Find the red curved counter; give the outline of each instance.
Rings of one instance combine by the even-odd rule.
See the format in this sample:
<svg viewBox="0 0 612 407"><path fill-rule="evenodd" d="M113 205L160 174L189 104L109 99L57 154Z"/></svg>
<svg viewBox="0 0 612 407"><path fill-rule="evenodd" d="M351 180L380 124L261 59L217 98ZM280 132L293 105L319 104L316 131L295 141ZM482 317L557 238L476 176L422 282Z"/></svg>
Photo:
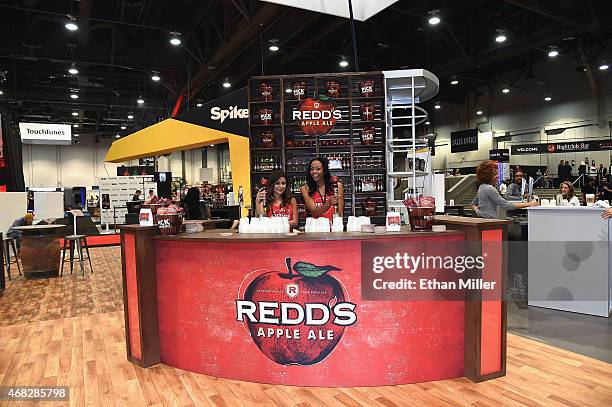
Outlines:
<svg viewBox="0 0 612 407"><path fill-rule="evenodd" d="M312 234L289 237L282 235L243 235L223 236L217 231L171 237L158 236L157 228L128 226L122 228L122 244L128 359L144 368L159 363L212 376L262 383L307 386L342 387L389 385L430 381L465 376L478 381L505 374L505 309L497 309L494 340L489 342L481 333L484 306L478 298L448 301L372 301L363 299L361 263L365 245L375 242L406 248L411 251L426 250L430 254L460 255L475 248L465 244L465 232L456 230L438 233L419 233L403 232L375 235L356 233ZM306 277L287 271L286 258L296 269L297 263L330 266L321 277ZM489 224L490 229L505 232L505 225ZM501 233L498 245L504 246Z"/></svg>

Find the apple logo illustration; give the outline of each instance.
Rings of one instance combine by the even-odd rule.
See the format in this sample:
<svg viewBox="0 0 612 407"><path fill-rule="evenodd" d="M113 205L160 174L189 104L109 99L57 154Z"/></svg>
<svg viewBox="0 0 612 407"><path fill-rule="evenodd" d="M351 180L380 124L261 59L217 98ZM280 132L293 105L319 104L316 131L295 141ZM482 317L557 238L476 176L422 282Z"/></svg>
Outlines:
<svg viewBox="0 0 612 407"><path fill-rule="evenodd" d="M302 261L295 263L292 267L290 258L285 258L287 273L276 271L264 271L246 285L246 280L240 290L242 300L237 300L237 321L241 321L245 325L257 347L271 360L282 365L312 365L322 361L330 354L340 341L345 331L346 327L356 323L355 304L345 302L346 296L343 286L337 279L327 273L331 271L340 271L337 267L329 265L319 266Z"/></svg>
<svg viewBox="0 0 612 407"><path fill-rule="evenodd" d="M298 120L301 127L305 134L310 135L322 135L327 134L335 127L336 121L342 118L341 111L336 109L336 104L326 96L324 95L318 99L308 98L302 101L298 110L293 112L293 116L294 120Z"/></svg>

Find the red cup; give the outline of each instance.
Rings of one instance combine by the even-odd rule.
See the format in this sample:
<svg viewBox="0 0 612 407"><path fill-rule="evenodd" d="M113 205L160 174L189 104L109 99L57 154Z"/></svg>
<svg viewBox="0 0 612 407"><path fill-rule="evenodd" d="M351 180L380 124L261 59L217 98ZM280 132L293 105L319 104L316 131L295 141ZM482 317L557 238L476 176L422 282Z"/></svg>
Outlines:
<svg viewBox="0 0 612 407"><path fill-rule="evenodd" d="M273 99L273 87L265 82L260 84L259 88L259 92L260 100L265 101L272 101Z"/></svg>
<svg viewBox="0 0 612 407"><path fill-rule="evenodd" d="M360 83L360 93L362 97L372 97L374 94L374 81L372 80L365 80L361 82Z"/></svg>
<svg viewBox="0 0 612 407"><path fill-rule="evenodd" d="M331 98L338 98L340 95L340 86L338 82L334 81L327 81L325 86L327 95Z"/></svg>
<svg viewBox="0 0 612 407"><path fill-rule="evenodd" d="M373 104L369 103L365 103L360 106L360 110L361 118L362 121L374 121L375 106Z"/></svg>
<svg viewBox="0 0 612 407"><path fill-rule="evenodd" d="M363 128L360 133L361 139L361 144L364 145L369 145L374 144L374 142L376 131L375 127L369 126Z"/></svg>
<svg viewBox="0 0 612 407"><path fill-rule="evenodd" d="M262 108L258 110L259 119L261 124L264 125L269 125L273 123L274 113L273 109L266 108Z"/></svg>

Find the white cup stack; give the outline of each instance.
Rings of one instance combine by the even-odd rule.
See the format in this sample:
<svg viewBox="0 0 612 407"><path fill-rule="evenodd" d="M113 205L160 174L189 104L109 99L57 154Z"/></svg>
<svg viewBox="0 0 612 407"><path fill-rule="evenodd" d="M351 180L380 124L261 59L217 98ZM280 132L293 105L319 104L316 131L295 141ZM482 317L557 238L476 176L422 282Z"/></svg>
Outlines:
<svg viewBox="0 0 612 407"><path fill-rule="evenodd" d="M240 220L239 227L238 229L239 233L250 233L250 229L249 218L247 217L241 217Z"/></svg>
<svg viewBox="0 0 612 407"><path fill-rule="evenodd" d="M261 233L261 225L260 218L256 217L252 217L250 223L250 228L249 233Z"/></svg>
<svg viewBox="0 0 612 407"><path fill-rule="evenodd" d="M349 216L347 226L347 231L352 232L360 232L361 230L361 226L364 225L370 225L372 220L368 217L364 216L355 217L357 216Z"/></svg>
<svg viewBox="0 0 612 407"><path fill-rule="evenodd" d="M240 219L240 223L238 229L239 233L289 233L290 231L289 219L286 217L274 217L270 218L266 217L254 217L250 219L250 223L248 217L244 217Z"/></svg>
<svg viewBox="0 0 612 407"><path fill-rule="evenodd" d="M343 218L338 216L333 217L333 221L331 229L332 232L343 232L344 230L343 222Z"/></svg>

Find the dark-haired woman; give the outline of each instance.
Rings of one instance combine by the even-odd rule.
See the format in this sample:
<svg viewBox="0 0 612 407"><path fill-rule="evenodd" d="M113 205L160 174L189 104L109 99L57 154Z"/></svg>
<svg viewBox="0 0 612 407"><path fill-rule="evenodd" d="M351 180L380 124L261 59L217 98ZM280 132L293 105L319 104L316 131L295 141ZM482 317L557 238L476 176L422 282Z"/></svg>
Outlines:
<svg viewBox="0 0 612 407"><path fill-rule="evenodd" d="M331 179L331 175L327 159L323 157L311 159L308 169L307 176L307 183L301 187L301 193L305 203L306 207L311 214L313 218L324 217L328 218L332 224L336 204L339 216L342 216L344 209L344 188L342 184L338 182L337 187L338 195L335 194Z"/></svg>
<svg viewBox="0 0 612 407"><path fill-rule="evenodd" d="M298 217L297 202L290 192L287 183L287 178L283 172L276 171L271 174L266 188L262 188L258 193L256 199L256 208L255 215L264 215L270 217L288 217L290 228L297 228L298 224ZM264 214L264 202L266 210Z"/></svg>
<svg viewBox="0 0 612 407"><path fill-rule="evenodd" d="M536 201L524 202L508 201L501 197L494 185L498 177L498 170L496 161L487 160L480 164L477 169L476 176L479 186L477 195L472 202L471 206L477 216L484 218L496 218L498 206L508 210L523 209L523 208L540 205Z"/></svg>
<svg viewBox="0 0 612 407"><path fill-rule="evenodd" d="M196 187L190 187L187 192L182 205L185 210L188 219L193 220L198 220L203 219L203 215L202 210L200 204L200 190Z"/></svg>

